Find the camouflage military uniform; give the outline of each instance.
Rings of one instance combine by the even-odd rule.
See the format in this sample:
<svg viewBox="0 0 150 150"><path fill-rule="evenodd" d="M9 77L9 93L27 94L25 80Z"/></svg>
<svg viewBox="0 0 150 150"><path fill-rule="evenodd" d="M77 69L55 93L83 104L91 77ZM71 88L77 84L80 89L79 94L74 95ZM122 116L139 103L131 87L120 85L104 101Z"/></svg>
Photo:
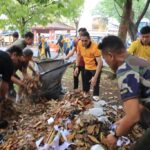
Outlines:
<svg viewBox="0 0 150 150"><path fill-rule="evenodd" d="M135 150L150 150L150 141L149 143L150 137L150 61L147 61L143 59L138 58L134 56L129 55L126 59L124 63L118 68L117 72L118 84L120 89L121 97L122 101L126 101L126 100L134 98L138 98L139 102L145 106L145 108L141 115L141 123L144 128L148 128L148 129L140 140L136 143L132 149Z"/></svg>
<svg viewBox="0 0 150 150"><path fill-rule="evenodd" d="M129 55L126 59L124 63L118 68L117 73L118 83L120 90L121 95L121 99L124 101L133 98L138 98L140 102L141 103L149 109L150 109L150 71L150 61L147 61L143 59L138 58L134 56Z"/></svg>

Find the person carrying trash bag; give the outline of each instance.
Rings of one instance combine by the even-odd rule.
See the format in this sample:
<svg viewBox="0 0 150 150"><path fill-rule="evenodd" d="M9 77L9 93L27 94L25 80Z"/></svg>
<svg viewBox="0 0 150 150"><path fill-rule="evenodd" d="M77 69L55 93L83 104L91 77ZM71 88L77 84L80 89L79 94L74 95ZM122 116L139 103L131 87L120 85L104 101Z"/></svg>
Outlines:
<svg viewBox="0 0 150 150"><path fill-rule="evenodd" d="M29 62L32 61L33 53L31 49L27 48L26 47L23 51L23 54L21 58L19 59L18 63L15 64L14 67L15 65L14 69L14 73L11 78L11 83L9 84L13 84L14 83L18 85L19 87L19 89L16 96L16 102L19 102L21 100L22 92L23 87L27 87L26 86L20 76L19 77L16 73L18 70L21 71L23 78L24 79L29 79L27 78L31 79L33 78L27 71L28 66L29 68L33 73L34 75L38 75L38 74L34 69Z"/></svg>
<svg viewBox="0 0 150 150"><path fill-rule="evenodd" d="M117 139L122 136L127 134L130 129L137 123L141 123L142 127L146 129L147 127L148 129L143 136L132 148L132 150L149 150L150 148L150 93L150 61L147 61L143 59L128 54L124 45L120 38L116 36L106 36L99 45L99 49L101 49L103 58L104 58L106 62L112 70L116 73L119 87L121 96L121 100L123 103L124 110L125 112L125 116L113 124L116 126L110 133L107 137L106 140L109 150L115 150L116 148Z"/></svg>
<svg viewBox="0 0 150 150"><path fill-rule="evenodd" d="M15 46L19 47L19 49L20 47L23 52L23 49L29 45L32 45L34 40L34 34L33 33L29 31L30 32L26 32L23 38L20 38L13 42L13 44L9 47ZM11 97L15 98L16 96L16 94L13 84L9 84L9 97Z"/></svg>
<svg viewBox="0 0 150 150"><path fill-rule="evenodd" d="M0 51L0 73L1 77L0 84L0 128L2 128L7 127L8 123L7 121L3 120L2 119L2 108L3 108L2 104L5 103L6 96L9 88L9 86L8 86L11 79L11 77L13 73L14 66L13 64L18 62L18 61L22 54L22 50L18 47L17 46L13 46L8 49L7 48L7 52Z"/></svg>

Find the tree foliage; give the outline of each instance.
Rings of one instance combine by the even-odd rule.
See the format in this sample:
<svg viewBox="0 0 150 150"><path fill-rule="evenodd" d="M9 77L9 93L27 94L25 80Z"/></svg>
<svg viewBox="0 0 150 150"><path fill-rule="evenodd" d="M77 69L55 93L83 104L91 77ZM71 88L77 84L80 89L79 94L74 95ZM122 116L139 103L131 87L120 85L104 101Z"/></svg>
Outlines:
<svg viewBox="0 0 150 150"><path fill-rule="evenodd" d="M99 2L93 10L92 15L99 15L103 17L113 17L117 19L118 21L120 18L118 14L117 11L119 12L119 15L121 13L121 9L120 8L119 10L117 5L117 10L116 12L115 6L116 8L115 2L114 4L114 0L110 0L108 1L102 0L101 2L100 0L100 4Z"/></svg>
<svg viewBox="0 0 150 150"><path fill-rule="evenodd" d="M101 0L98 4L93 10L92 14L95 15L100 15L104 17L113 17L117 19L119 22L121 19L122 13L124 1L126 0L111 0L107 1L105 0ZM137 20L140 14L144 8L145 6L146 0L133 0L133 6L132 6L134 14L134 18L133 18L135 22ZM148 18L149 20L150 18L150 7L146 13L145 13L144 17Z"/></svg>
<svg viewBox="0 0 150 150"><path fill-rule="evenodd" d="M69 18L69 21L73 22L76 28L76 34L77 36L77 32L80 16L81 15L83 8L84 0L70 0L70 4L69 2L67 6L62 9L63 13L63 16L67 18L68 20Z"/></svg>
<svg viewBox="0 0 150 150"><path fill-rule="evenodd" d="M150 3L150 0L110 0L108 1L102 0L93 11L93 14L95 14L107 17L113 17L119 20L120 22L119 31L119 35L122 39L124 42L128 31L132 40L135 40L138 27L141 20L144 16L150 19L150 11L147 9L150 9L149 7Z"/></svg>
<svg viewBox="0 0 150 150"><path fill-rule="evenodd" d="M0 14L3 14L7 16L7 19L3 20L1 20L0 25L0 27L8 27L13 29L17 29L21 32L22 36L24 34L26 30L30 29L33 25L42 24L40 25L45 25L50 22L52 22L56 20L58 21L62 15L70 19L79 15L78 12L79 9L76 7L74 8L76 0L0 0ZM77 0L78 1L84 1L82 0ZM71 10L72 8L72 12ZM68 11L68 15L67 13Z"/></svg>
<svg viewBox="0 0 150 150"><path fill-rule="evenodd" d="M63 15L71 20L75 21L74 20L74 19L78 19L82 11L83 6L84 2L84 0L69 0L71 1L67 4L65 5L67 6L62 9L63 13Z"/></svg>

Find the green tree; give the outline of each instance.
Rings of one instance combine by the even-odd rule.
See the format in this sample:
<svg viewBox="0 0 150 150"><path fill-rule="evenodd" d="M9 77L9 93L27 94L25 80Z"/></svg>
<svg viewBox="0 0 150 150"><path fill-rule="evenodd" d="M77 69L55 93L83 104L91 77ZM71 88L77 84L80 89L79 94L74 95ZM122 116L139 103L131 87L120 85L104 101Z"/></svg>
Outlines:
<svg viewBox="0 0 150 150"><path fill-rule="evenodd" d="M77 36L77 31L79 23L80 16L82 12L83 8L84 0L70 0L70 1L67 5L66 3L66 7L64 7L61 11L63 12L63 16L69 20L71 22L73 22L76 28L76 34Z"/></svg>
<svg viewBox="0 0 150 150"><path fill-rule="evenodd" d="M1 20L0 25L2 27L6 27L6 26L13 29L19 29L19 30L22 36L25 32L25 31L29 29L34 25L38 24L45 25L50 22L52 22L56 20L62 16L64 16L70 19L77 16L78 14L77 15L78 10L79 10L75 4L76 0L6 0L1 0L0 3L0 14L2 14L6 15L8 19L4 20ZM67 13L66 11L70 11L68 14ZM71 11L71 9L69 8L72 8L72 12ZM73 14L72 14L73 11L75 13ZM69 14L70 13L71 16L69 16ZM79 0L81 1L83 0Z"/></svg>
<svg viewBox="0 0 150 150"><path fill-rule="evenodd" d="M150 0L129 0L111 0L107 1L103 0L97 6L93 12L93 14L98 14L102 16L111 17L113 17L119 20L120 21L119 32L118 34L122 39L125 43L127 32L128 31L132 40L135 40L138 27L140 22L143 17L144 16L148 18L150 18L150 14L148 10L147 12L150 2Z"/></svg>
<svg viewBox="0 0 150 150"><path fill-rule="evenodd" d="M114 1L115 0L108 0L110 1L103 0L99 2L93 10L92 13L92 15L99 15L103 17L113 17L117 19L119 22L120 20L120 16L119 14L121 13L121 9L118 7Z"/></svg>

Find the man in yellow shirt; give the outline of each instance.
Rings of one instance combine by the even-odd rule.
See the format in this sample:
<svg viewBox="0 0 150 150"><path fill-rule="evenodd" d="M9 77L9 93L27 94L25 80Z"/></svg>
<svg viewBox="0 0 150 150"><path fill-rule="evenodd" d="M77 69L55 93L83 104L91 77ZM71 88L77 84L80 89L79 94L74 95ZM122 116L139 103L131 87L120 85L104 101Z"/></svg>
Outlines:
<svg viewBox="0 0 150 150"><path fill-rule="evenodd" d="M128 52L131 54L136 56L139 57L143 58L147 60L150 60L150 26L147 26L143 27L140 31L140 35L141 33L140 39L137 40L133 42L129 48L128 47Z"/></svg>
<svg viewBox="0 0 150 150"><path fill-rule="evenodd" d="M82 36L81 34L81 39L78 44L77 47L77 55L76 64L75 75L77 75L79 70L79 68L78 68L81 57L83 57L83 59L85 63L85 71L84 75L85 79L85 88L83 92L84 92L84 96L87 97L89 93L90 88L90 84L94 87L93 96L93 100L99 100L99 87L100 77L100 73L102 66L101 52L98 48L98 45L92 41L91 42L90 36L88 32L83 32Z"/></svg>

